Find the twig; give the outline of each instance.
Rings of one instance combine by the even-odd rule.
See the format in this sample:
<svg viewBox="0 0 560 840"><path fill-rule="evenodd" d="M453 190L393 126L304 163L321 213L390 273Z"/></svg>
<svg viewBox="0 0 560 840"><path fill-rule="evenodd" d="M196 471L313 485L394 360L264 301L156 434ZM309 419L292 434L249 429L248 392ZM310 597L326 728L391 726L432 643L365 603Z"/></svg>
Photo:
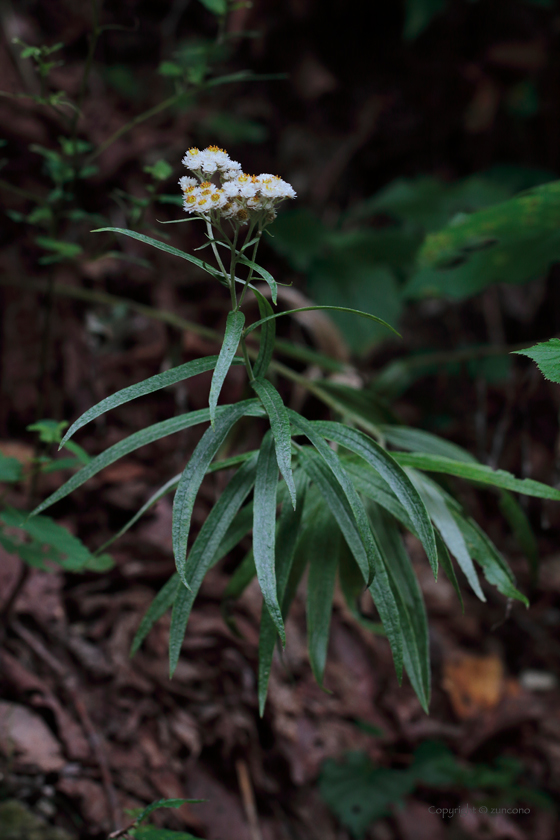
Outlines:
<svg viewBox="0 0 560 840"><path fill-rule="evenodd" d="M86 734L93 754L99 769L102 783L106 798L112 825L114 830L121 821L121 816L116 793L112 780L108 761L102 746L102 740L94 726L88 711L79 692L77 681L75 677L45 646L42 641L28 630L18 621L12 621L12 628L26 643L33 651L59 678L67 692L74 706L75 711Z"/></svg>
<svg viewBox="0 0 560 840"><path fill-rule="evenodd" d="M236 760L236 770L244 808L249 828L251 840L263 840L258 821L258 817L253 789L247 765L243 759Z"/></svg>

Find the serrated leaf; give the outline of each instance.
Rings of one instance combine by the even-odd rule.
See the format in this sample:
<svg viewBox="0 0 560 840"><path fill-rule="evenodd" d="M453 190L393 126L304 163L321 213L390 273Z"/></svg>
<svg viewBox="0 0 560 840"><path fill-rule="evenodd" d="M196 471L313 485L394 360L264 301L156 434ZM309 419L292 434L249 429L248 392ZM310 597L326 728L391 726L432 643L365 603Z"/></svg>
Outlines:
<svg viewBox="0 0 560 840"><path fill-rule="evenodd" d="M437 552L434 533L425 505L418 492L404 471L391 455L374 441L358 430L331 421L317 421L312 424L327 438L338 443L361 457L383 477L400 503L406 510L425 549L434 574L437 580Z"/></svg>
<svg viewBox="0 0 560 840"><path fill-rule="evenodd" d="M406 553L394 519L373 503L369 508L372 525L383 549L383 556L398 610L403 641L403 662L411 682L424 710L428 713L430 694L430 665L427 621L424 603L410 560Z"/></svg>
<svg viewBox="0 0 560 840"><path fill-rule="evenodd" d="M242 333L245 320L245 316L243 312L239 311L234 311L227 314L226 325L222 346L215 367L210 389L209 402L210 415L212 426L215 422L216 408L221 389L238 348Z"/></svg>
<svg viewBox="0 0 560 840"><path fill-rule="evenodd" d="M298 539L303 507L303 498L308 480L302 470L295 475L302 504L295 511L289 504L284 503L277 527L275 553L275 566L277 595L278 603L282 605L281 613L284 619L287 614L284 601ZM258 699L259 703L259 712L262 718L265 705L274 649L278 636L277 628L265 603L263 602L259 639Z"/></svg>
<svg viewBox="0 0 560 840"><path fill-rule="evenodd" d="M173 609L169 643L170 673L172 675L177 665L186 628L194 600L206 573L213 563L222 543L233 521L255 482L257 458L255 455L242 466L228 484L206 519L186 559L184 566L184 577L189 580L189 589L181 584L174 603Z"/></svg>
<svg viewBox="0 0 560 840"><path fill-rule="evenodd" d="M56 559L67 571L83 571L93 559L91 554L85 545L65 528L46 516L38 516L28 519L26 514L13 508L7 508L1 512L0 519L6 526L18 528L26 533L40 546L46 545L51 547L62 556Z"/></svg>
<svg viewBox="0 0 560 840"><path fill-rule="evenodd" d="M255 379L250 383L262 402L269 418L270 424L275 446L277 464L284 479L290 495L293 508L296 509L296 493L291 464L291 428L287 410L278 391L267 379Z"/></svg>
<svg viewBox="0 0 560 840"><path fill-rule="evenodd" d="M5 456L0 451L0 481L8 483L13 483L21 480L23 468L21 463L15 458Z"/></svg>
<svg viewBox="0 0 560 840"><path fill-rule="evenodd" d="M307 531L306 536L309 554L309 572L307 586L307 633L310 664L316 680L322 686L326 662L335 583L340 552L341 532L336 522L328 510L323 507L312 527Z"/></svg>
<svg viewBox="0 0 560 840"><path fill-rule="evenodd" d="M511 352L531 358L536 363L538 368L545 378L556 383L560 383L560 339L554 338L547 341L539 343L530 348Z"/></svg>
<svg viewBox="0 0 560 840"><path fill-rule="evenodd" d="M123 234L144 243L170 254L186 260L199 268L215 277L222 278L221 272L202 260L165 243L147 236L131 230L111 227L104 227L90 232L110 232Z"/></svg>
<svg viewBox="0 0 560 840"><path fill-rule="evenodd" d="M257 465L257 476L255 485L254 504L253 549L257 576L266 606L281 639L282 645L285 645L285 630L278 600L275 561L276 509L277 503L278 471L272 434L269 430L265 435L262 442Z"/></svg>
<svg viewBox="0 0 560 840"><path fill-rule="evenodd" d="M219 356L211 356L192 361L150 377L140 382L120 390L96 404L81 415L70 427L62 439L59 448L63 446L80 428L110 410L140 397L185 380L191 377L215 368ZM243 364L243 359L232 361L236 364Z"/></svg>
<svg viewBox="0 0 560 840"><path fill-rule="evenodd" d="M176 491L173 507L172 538L176 567L183 583L188 589L190 585L187 574L187 547L192 513L198 490L208 467L235 423L254 408L257 400L246 400L232 406L227 406L218 411L218 416L214 427L207 429L195 449L183 472Z"/></svg>
<svg viewBox="0 0 560 840"><path fill-rule="evenodd" d="M405 453L395 452L394 457L401 465L429 472L436 472L466 479L471 481L525 494L534 497L560 501L560 490L531 479L517 479L509 472L502 470L495 470L483 464L461 462L441 456L429 455L421 453Z"/></svg>
<svg viewBox="0 0 560 840"><path fill-rule="evenodd" d="M73 476L60 488L39 505L31 512L30 516L34 516L65 497L103 469L128 454L143 446L167 436L204 422L208 422L210 418L208 409L201 410L174 417L151 426L133 434L103 452ZM251 416L261 416L264 412L255 399L244 402L248 413L257 412ZM229 406L218 407L218 416L229 410Z"/></svg>
<svg viewBox="0 0 560 840"><path fill-rule="evenodd" d="M428 511L444 542L462 570L470 586L481 601L486 601L479 582L478 577L461 531L443 495L435 483L410 468L409 476L423 497Z"/></svg>
<svg viewBox="0 0 560 840"><path fill-rule="evenodd" d="M253 289L255 295L258 303L260 316L263 321L260 337L260 342L258 356L253 368L253 373L255 378L264 377L267 371L274 352L275 338L276 329L274 320L269 317L274 314L267 299L257 290Z"/></svg>

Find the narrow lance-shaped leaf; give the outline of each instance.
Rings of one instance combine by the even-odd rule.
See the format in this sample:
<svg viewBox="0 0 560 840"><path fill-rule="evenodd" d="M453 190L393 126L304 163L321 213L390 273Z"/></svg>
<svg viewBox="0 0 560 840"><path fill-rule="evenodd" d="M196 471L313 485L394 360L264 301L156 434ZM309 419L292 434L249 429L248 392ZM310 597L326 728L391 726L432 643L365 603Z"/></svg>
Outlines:
<svg viewBox="0 0 560 840"><path fill-rule="evenodd" d="M256 456L241 467L228 484L206 519L191 549L184 565L184 577L190 581L190 588L180 586L173 608L169 646L171 676L177 665L186 628L194 600L206 573L213 563L216 555L233 521L255 482Z"/></svg>
<svg viewBox="0 0 560 840"><path fill-rule="evenodd" d="M270 289L273 303L277 305L277 284L272 274L264 268L244 256L240 256L239 262L248 266L266 282Z"/></svg>
<svg viewBox="0 0 560 840"><path fill-rule="evenodd" d="M219 413L214 428L207 429L194 451L181 477L175 496L173 508L172 537L176 567L184 586L189 587L186 569L186 554L192 513L197 493L208 467L233 425L254 406L256 400L247 400L232 406L228 406Z"/></svg>
<svg viewBox="0 0 560 840"><path fill-rule="evenodd" d="M434 523L439 530L443 540L461 568L474 592L481 601L487 601L480 586L476 571L462 534L442 494L432 481L410 469L409 476L422 495L429 513Z"/></svg>
<svg viewBox="0 0 560 840"><path fill-rule="evenodd" d="M291 459L291 428L287 411L280 395L274 386L266 379L254 379L251 384L253 388L261 400L268 415L275 446L277 463L286 483L291 499L293 508L296 509L296 491L292 472Z"/></svg>
<svg viewBox="0 0 560 840"><path fill-rule="evenodd" d="M260 345L257 359L253 367L253 373L255 378L264 377L267 371L273 355L275 342L275 335L276 331L274 318L264 321L260 335ZM266 298L257 290L253 289L259 308L261 319L267 319L274 314L271 306Z"/></svg>
<svg viewBox="0 0 560 840"><path fill-rule="evenodd" d="M254 501L253 550L258 581L263 595L264 601L284 646L285 644L285 630L278 600L275 564L276 510L277 502L278 471L272 435L270 431L265 434L262 442L257 465L257 474L255 486Z"/></svg>
<svg viewBox="0 0 560 840"><path fill-rule="evenodd" d="M319 490L332 514L336 520L353 555L366 583L375 575L375 567L373 558L368 556L354 513L338 481L319 454L309 447L302 447L298 454L298 459L302 467Z"/></svg>
<svg viewBox="0 0 560 840"><path fill-rule="evenodd" d="M358 494L343 467L338 456L328 445L312 423L289 408L288 413L294 427L308 438L332 473L351 509L363 549L356 558L358 564L364 573L367 584L371 584L376 566L380 563L379 549L375 542L364 507ZM363 566L362 556L365 552L367 572ZM333 515L337 516L333 509Z"/></svg>
<svg viewBox="0 0 560 840"><path fill-rule="evenodd" d="M215 421L217 403L221 390L224 381L232 363L238 347L241 337L245 320L245 315L240 311L235 311L228 314L226 322L226 327L223 342L214 371L211 384L209 399L210 416L212 425L214 425Z"/></svg>
<svg viewBox="0 0 560 840"><path fill-rule="evenodd" d="M307 631L310 662L313 673L318 683L322 686L325 669L336 574L340 552L341 532L336 522L328 510L324 507L320 511L312 529L306 535L309 554L309 572L307 586Z"/></svg>
<svg viewBox="0 0 560 840"><path fill-rule="evenodd" d="M110 410L121 405L138 398L215 368L219 356L212 356L192 361L150 377L140 382L120 390L96 404L79 417L70 427L62 439L60 444L59 449L83 426ZM236 364L242 364L243 360L239 358L232 362Z"/></svg>
<svg viewBox="0 0 560 840"><path fill-rule="evenodd" d="M296 482L301 503L296 510L285 502L279 519L276 538L275 563L278 603L282 605L282 613L283 619L288 614L284 606L284 601L286 590L292 567L296 545L298 541L307 477L301 470L296 473ZM274 650L278 635L277 629L265 603L263 603L260 628L259 643L258 695L260 716L263 716Z"/></svg>
<svg viewBox="0 0 560 840"><path fill-rule="evenodd" d="M178 574L174 573L156 595L142 619L131 646L130 656L133 656L138 650L154 624L162 617L173 604L177 596L181 582Z"/></svg>
<svg viewBox="0 0 560 840"><path fill-rule="evenodd" d="M380 318L369 313L345 307L326 305L312 305L314 306L302 307L291 310L288 310L269 316L251 324L245 331L245 336L272 318L277 318L305 311L320 310L333 310L345 312L367 318L384 326L400 337L400 334L389 324Z"/></svg>
<svg viewBox="0 0 560 840"><path fill-rule="evenodd" d="M154 442L162 438L204 422L208 422L210 417L208 408L178 416L160 422L133 434L109 448L93 459L73 476L61 487L35 508L31 515L35 515L39 513L68 495L106 467L141 447ZM249 401L253 410L263 414L262 407L258 405L256 400ZM228 411L229 407L225 406L218 409L220 415Z"/></svg>
<svg viewBox="0 0 560 840"><path fill-rule="evenodd" d="M481 464L460 462L441 456L430 455L419 453L399 453L393 453L395 458L402 466L406 466L429 472L437 472L454 476L535 497L560 501L560 490L531 479L517 479L509 472L502 470L496 470Z"/></svg>
<svg viewBox="0 0 560 840"><path fill-rule="evenodd" d="M409 558L406 553L394 519L373 503L369 508L372 524L383 549L383 556L387 559L386 568L398 609L403 643L403 662L412 684L424 710L428 712L430 693L430 674L428 628L424 602Z"/></svg>
<svg viewBox="0 0 560 840"><path fill-rule="evenodd" d="M122 234L156 248L170 254L181 258L195 265L199 268L216 277L222 277L221 272L207 263L188 253L180 250L163 242L131 230L111 227L97 229L90 232L110 232Z"/></svg>
<svg viewBox="0 0 560 840"><path fill-rule="evenodd" d="M425 549L434 574L437 580L437 552L434 533L424 502L416 489L402 468L391 455L374 441L358 430L334 422L324 421L316 421L313 425L327 438L338 443L362 457L383 477L407 512Z"/></svg>

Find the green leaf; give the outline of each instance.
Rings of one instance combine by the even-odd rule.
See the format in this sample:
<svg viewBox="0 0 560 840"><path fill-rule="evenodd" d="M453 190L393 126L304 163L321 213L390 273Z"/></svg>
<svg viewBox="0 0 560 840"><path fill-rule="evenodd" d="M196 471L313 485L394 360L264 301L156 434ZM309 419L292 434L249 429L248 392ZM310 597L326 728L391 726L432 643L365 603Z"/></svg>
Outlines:
<svg viewBox="0 0 560 840"><path fill-rule="evenodd" d="M360 568L368 585L373 579L376 567L380 562L379 549L375 542L364 507L352 483L344 469L337 454L328 446L313 424L292 410L288 409L290 419L298 434L304 434L312 444L327 469L326 473L321 467L321 463L307 456L314 454L300 448L300 454L305 460L304 469L318 485L339 525ZM315 477L310 474L309 469L314 473Z"/></svg>
<svg viewBox="0 0 560 840"><path fill-rule="evenodd" d="M425 549L434 574L437 580L437 553L434 532L423 501L418 492L404 471L391 455L374 441L358 430L331 421L317 421L313 423L323 436L341 445L360 456L379 472L407 512Z"/></svg>
<svg viewBox="0 0 560 840"><path fill-rule="evenodd" d="M139 448L162 438L198 424L209 421L209 409L204 409L178 416L153 425L131 435L103 452L73 476L60 488L52 494L32 511L30 516L34 516L68 495L103 469L124 456L129 454ZM242 403L251 416L262 416L263 412L256 400L250 400ZM218 407L218 416L228 412L229 406Z"/></svg>
<svg viewBox="0 0 560 840"><path fill-rule="evenodd" d="M20 481L22 477L22 464L15 458L4 456L0 450L0 481L8 483L12 483Z"/></svg>
<svg viewBox="0 0 560 840"><path fill-rule="evenodd" d="M322 687L326 660L335 583L340 551L341 530L328 510L324 506L320 511L315 522L306 534L309 556L309 571L307 587L307 630L310 664L316 680Z"/></svg>
<svg viewBox="0 0 560 840"><path fill-rule="evenodd" d="M529 603L526 597L516 589L514 577L506 562L488 537L472 519L464 517L454 511L453 516L460 530L473 557L482 568L484 575L489 582L496 586L499 591L508 598L513 598L521 601L529 608Z"/></svg>
<svg viewBox="0 0 560 840"><path fill-rule="evenodd" d="M142 234L126 229L110 227L104 227L90 232L110 232L123 234L144 243L170 254L179 257L188 261L215 277L221 278L221 272L202 260L165 243Z"/></svg>
<svg viewBox="0 0 560 840"><path fill-rule="evenodd" d="M547 341L539 343L530 348L525 349L512 352L529 357L537 364L538 368L545 378L556 383L560 383L560 339L554 338Z"/></svg>
<svg viewBox="0 0 560 840"><path fill-rule="evenodd" d="M177 596L181 582L178 574L176 572L163 586L153 600L141 621L132 643L130 654L131 657L138 651L142 643L155 623L162 617L173 604Z"/></svg>
<svg viewBox="0 0 560 840"><path fill-rule="evenodd" d="M419 453L399 453L393 453L396 460L402 465L430 472L436 472L455 476L479 483L525 494L534 497L560 501L560 490L530 479L517 479L509 472L502 470L495 470L483 464L461 462L442 456L437 456Z"/></svg>
<svg viewBox="0 0 560 840"><path fill-rule="evenodd" d="M209 398L209 404L211 423L214 425L217 404L221 389L238 348L242 333L245 320L245 315L239 310L228 313L223 341L212 379Z"/></svg>
<svg viewBox="0 0 560 840"><path fill-rule="evenodd" d="M66 259L73 259L79 256L83 251L82 247L76 243L72 243L61 240L56 240L48 237L38 236L35 240L38 245L47 250L54 252L56 255Z"/></svg>
<svg viewBox="0 0 560 840"><path fill-rule="evenodd" d="M152 826L140 826L130 830L130 836L138 840L202 840L187 832L179 832Z"/></svg>
<svg viewBox="0 0 560 840"><path fill-rule="evenodd" d="M269 318L275 313L267 300L258 290L252 289L255 295L258 303L261 320L264 321L260 335L260 343L258 356L253 368L253 373L255 378L264 377L267 371L274 352L275 338L276 329L274 320Z"/></svg>
<svg viewBox="0 0 560 840"><path fill-rule="evenodd" d="M370 504L369 509L372 525L382 547L385 564L399 613L400 627L403 639L403 662L412 685L426 713L428 713L430 694L430 665L427 621L424 603L410 560L406 553L394 519L375 504Z"/></svg>
<svg viewBox="0 0 560 840"><path fill-rule="evenodd" d="M227 0L199 0L205 8L213 14L219 17L226 15L227 11Z"/></svg>
<svg viewBox="0 0 560 840"><path fill-rule="evenodd" d="M241 264L249 266L252 270L254 272L264 279L271 291L272 302L276 305L277 303L277 283L272 275L265 269L261 266L250 260L246 257L242 255L238 260Z"/></svg>
<svg viewBox="0 0 560 840"><path fill-rule="evenodd" d="M194 600L206 573L215 561L216 555L233 521L255 482L257 457L254 456L242 466L228 484L206 519L183 565L183 578L189 581L189 588L180 585L173 608L169 645L170 675L172 675L177 665L186 628Z"/></svg>
<svg viewBox="0 0 560 840"><path fill-rule="evenodd" d="M455 558L474 592L481 601L486 601L479 582L471 557L460 529L457 524L452 512L449 508L443 495L435 483L413 470L409 470L409 475L424 499L427 509L443 540L450 552Z"/></svg>
<svg viewBox="0 0 560 840"><path fill-rule="evenodd" d="M174 499L172 531L173 549L177 570L183 583L188 589L190 585L187 574L187 547L192 513L198 490L209 465L235 423L255 407L257 400L246 400L232 406L223 407L218 416L214 427L207 429L195 449L181 477Z"/></svg>
<svg viewBox="0 0 560 840"><path fill-rule="evenodd" d="M379 430L387 442L396 448L411 451L416 453L420 452L450 458L456 461L464 461L468 463L478 463L476 458L460 446L430 433L422 430L404 426L388 425L380 425Z"/></svg>
<svg viewBox="0 0 560 840"><path fill-rule="evenodd" d="M67 529L53 521L50 517L38 516L28 519L26 514L13 508L6 508L0 515L0 519L9 527L14 527L20 529L26 533L40 545L50 546L64 556L56 559L67 571L84 571L93 559L91 554L84 544L76 537L70 533Z"/></svg>
<svg viewBox="0 0 560 840"><path fill-rule="evenodd" d="M223 594L223 601L233 600L239 598L256 574L256 569L254 559L253 551L251 548L238 566L228 582Z"/></svg>
<svg viewBox="0 0 560 840"><path fill-rule="evenodd" d="M291 464L291 430L288 414L281 397L277 390L268 380L255 378L251 384L262 402L269 418L275 446L277 463L290 494L293 508L296 509L296 493Z"/></svg>
<svg viewBox="0 0 560 840"><path fill-rule="evenodd" d="M185 380L191 377L215 368L219 356L211 356L192 361L155 375L118 391L101 401L85 412L73 423L64 436L59 448L63 446L80 428L110 410L140 397ZM242 364L242 359L238 359L231 362L235 364Z"/></svg>
<svg viewBox="0 0 560 840"><path fill-rule="evenodd" d="M316 310L325 310L336 311L360 316L375 322L387 328L401 338L400 334L389 324L376 316L363 311L340 306L322 305L312 305L314 306L302 307L277 313L252 323L244 332L245 337L258 327L270 320L300 312Z"/></svg>
<svg viewBox="0 0 560 840"><path fill-rule="evenodd" d="M161 808L171 808L176 809L187 803L193 804L194 803L199 803L205 801L200 799L162 799L153 802L142 811L136 818L136 822L140 823L144 820L154 811Z"/></svg>
<svg viewBox="0 0 560 840"><path fill-rule="evenodd" d="M502 491L499 496L499 506L501 511L511 528L515 538L528 559L533 580L536 581L538 577L539 559L539 553L537 541L534 534L529 521L524 511L514 497L508 491Z"/></svg>
<svg viewBox="0 0 560 840"><path fill-rule="evenodd" d="M278 603L282 605L282 615L285 619L289 607L285 602L286 591L292 568L302 515L303 503L295 510L289 504L284 503L281 511L276 534L275 561L276 584ZM264 713L266 699L274 649L278 636L277 628L265 603L263 603L259 639L259 656L258 689L259 711L261 718ZM300 470L296 475L300 498L303 502L307 481L305 474Z"/></svg>
<svg viewBox="0 0 560 840"><path fill-rule="evenodd" d="M285 646L285 630L278 600L275 561L276 508L277 504L278 472L272 433L268 431L262 441L257 467L257 476L255 485L254 504L253 549L257 576L266 606L282 641Z"/></svg>
<svg viewBox="0 0 560 840"><path fill-rule="evenodd" d="M445 8L445 0L406 0L406 15L403 36L406 40L412 40L418 37L428 26L433 18L442 12Z"/></svg>

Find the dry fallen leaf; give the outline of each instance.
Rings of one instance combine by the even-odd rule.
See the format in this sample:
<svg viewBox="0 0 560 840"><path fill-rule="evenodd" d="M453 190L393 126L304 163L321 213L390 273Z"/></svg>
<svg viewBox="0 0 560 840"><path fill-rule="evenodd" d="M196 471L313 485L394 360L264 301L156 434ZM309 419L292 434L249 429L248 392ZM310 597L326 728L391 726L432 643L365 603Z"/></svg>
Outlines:
<svg viewBox="0 0 560 840"><path fill-rule="evenodd" d="M454 711L458 718L463 719L473 718L480 714L497 706L503 695L505 687L504 675L502 662L497 656L493 655L483 657L464 654L460 654L452 657L444 662L442 685L448 695Z"/></svg>
<svg viewBox="0 0 560 840"><path fill-rule="evenodd" d="M24 706L13 703L0 701L0 751L6 756L13 760L16 766L28 768L35 767L46 773L60 770L65 764L59 743L40 716L31 712Z"/></svg>

